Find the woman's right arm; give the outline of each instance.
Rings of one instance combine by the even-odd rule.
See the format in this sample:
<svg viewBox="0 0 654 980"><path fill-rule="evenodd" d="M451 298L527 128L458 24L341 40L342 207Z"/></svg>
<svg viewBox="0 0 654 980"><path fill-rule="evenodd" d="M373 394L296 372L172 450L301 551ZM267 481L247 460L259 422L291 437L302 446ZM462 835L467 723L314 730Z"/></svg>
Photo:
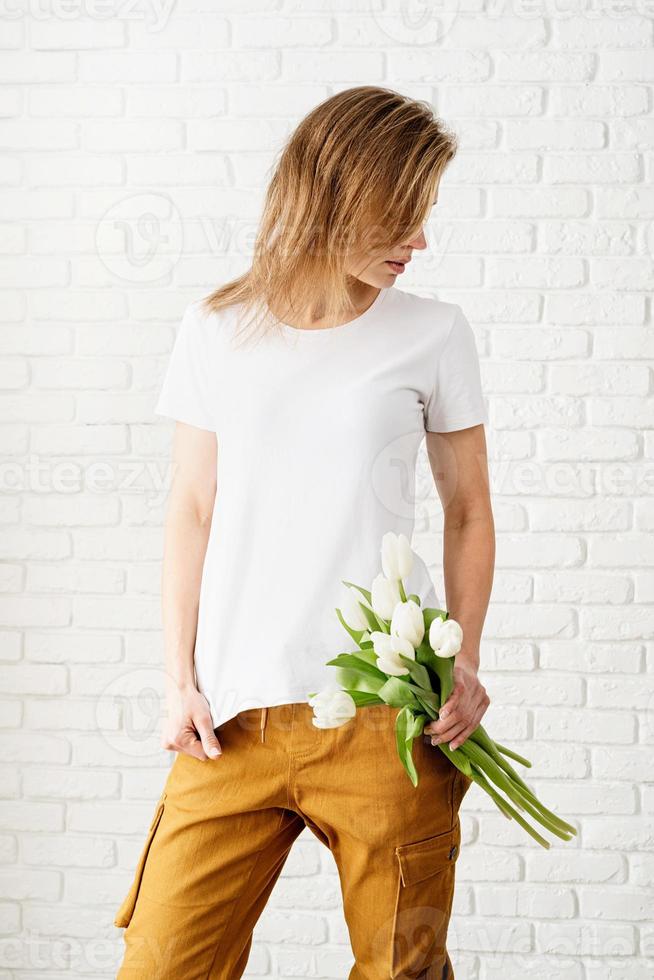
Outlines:
<svg viewBox="0 0 654 980"><path fill-rule="evenodd" d="M207 699L197 690L194 666L194 654L202 573L216 494L217 439L216 433L177 421L175 427L172 452L172 480L168 498L164 532L164 551L162 573L162 616L163 620L167 715L164 720L161 743L163 748L186 753L202 760L220 754L220 746L214 732Z"/></svg>

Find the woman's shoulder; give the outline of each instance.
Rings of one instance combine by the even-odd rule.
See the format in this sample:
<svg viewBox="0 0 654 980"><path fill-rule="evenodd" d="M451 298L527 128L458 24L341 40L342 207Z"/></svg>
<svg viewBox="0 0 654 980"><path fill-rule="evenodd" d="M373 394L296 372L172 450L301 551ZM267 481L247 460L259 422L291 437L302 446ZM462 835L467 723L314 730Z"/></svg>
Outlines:
<svg viewBox="0 0 654 980"><path fill-rule="evenodd" d="M189 330L199 342L212 344L218 341L232 337L237 320L238 312L237 306L222 307L216 310L208 304L206 296L201 296L188 301L183 311L182 321Z"/></svg>
<svg viewBox="0 0 654 980"><path fill-rule="evenodd" d="M440 340L446 339L456 322L462 318L463 312L459 304L442 300L435 296L426 294L422 294L394 287L393 292L395 296L396 309L407 318L407 322L416 327L421 333L426 332L433 338Z"/></svg>
<svg viewBox="0 0 654 980"><path fill-rule="evenodd" d="M200 296L188 301L184 311L184 315L197 324L221 326L226 323L232 313L232 308L222 307L217 310L210 305L207 296Z"/></svg>

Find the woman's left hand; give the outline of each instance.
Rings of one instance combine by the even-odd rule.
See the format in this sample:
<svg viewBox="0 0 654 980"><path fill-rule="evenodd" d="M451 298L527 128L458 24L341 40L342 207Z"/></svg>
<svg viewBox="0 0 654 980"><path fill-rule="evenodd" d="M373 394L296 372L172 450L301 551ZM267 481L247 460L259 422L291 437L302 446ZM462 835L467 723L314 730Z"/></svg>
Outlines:
<svg viewBox="0 0 654 980"><path fill-rule="evenodd" d="M428 723L423 729L423 733L431 737L432 745L448 742L450 750L454 750L460 746L478 726L490 703L486 689L479 681L476 669L468 664L454 663L453 670L454 686L445 704L439 713L439 718Z"/></svg>

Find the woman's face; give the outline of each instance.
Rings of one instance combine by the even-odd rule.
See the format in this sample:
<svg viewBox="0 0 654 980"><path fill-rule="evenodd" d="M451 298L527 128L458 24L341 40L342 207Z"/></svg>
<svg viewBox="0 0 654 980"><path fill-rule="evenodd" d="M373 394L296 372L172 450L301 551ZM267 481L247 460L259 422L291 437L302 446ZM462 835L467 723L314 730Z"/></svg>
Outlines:
<svg viewBox="0 0 654 980"><path fill-rule="evenodd" d="M388 250L386 254L380 256L378 249L353 254L347 265L347 272L357 279L377 288L385 288L393 285L411 260L413 251L427 249L427 243L422 226L418 233L411 238L396 245ZM437 204L437 196L432 205Z"/></svg>

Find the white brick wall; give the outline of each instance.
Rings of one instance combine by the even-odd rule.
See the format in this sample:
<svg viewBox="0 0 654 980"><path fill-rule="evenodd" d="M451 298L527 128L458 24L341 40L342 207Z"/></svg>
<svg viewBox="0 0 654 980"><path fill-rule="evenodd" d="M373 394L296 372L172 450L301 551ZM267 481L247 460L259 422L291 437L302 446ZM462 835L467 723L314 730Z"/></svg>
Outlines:
<svg viewBox="0 0 654 980"><path fill-rule="evenodd" d="M171 426L152 416L154 398L185 304L245 268L272 156L303 113L338 88L378 82L430 101L461 136L461 150L444 181L432 229L433 252L420 256L400 285L461 303L476 329L491 413L489 437L498 543L496 576L482 654L483 678L492 698L487 727L533 760L534 784L548 804L581 826L578 840L542 851L473 788L461 811L464 841L449 940L459 979L643 980L653 975L654 697L653 449L651 290L654 240L653 6L645 0L580 0L575 4L505 2L420 4L366 0L182 0L164 5L20 0L0 13L0 252L4 478L0 614L3 632L0 978L113 977L123 942L110 920L126 888L171 756L158 750L160 663L159 562ZM343 978L352 963L332 856L306 831L296 845L257 929L247 977ZM440 517L423 454L415 545L430 561L439 589Z"/></svg>

